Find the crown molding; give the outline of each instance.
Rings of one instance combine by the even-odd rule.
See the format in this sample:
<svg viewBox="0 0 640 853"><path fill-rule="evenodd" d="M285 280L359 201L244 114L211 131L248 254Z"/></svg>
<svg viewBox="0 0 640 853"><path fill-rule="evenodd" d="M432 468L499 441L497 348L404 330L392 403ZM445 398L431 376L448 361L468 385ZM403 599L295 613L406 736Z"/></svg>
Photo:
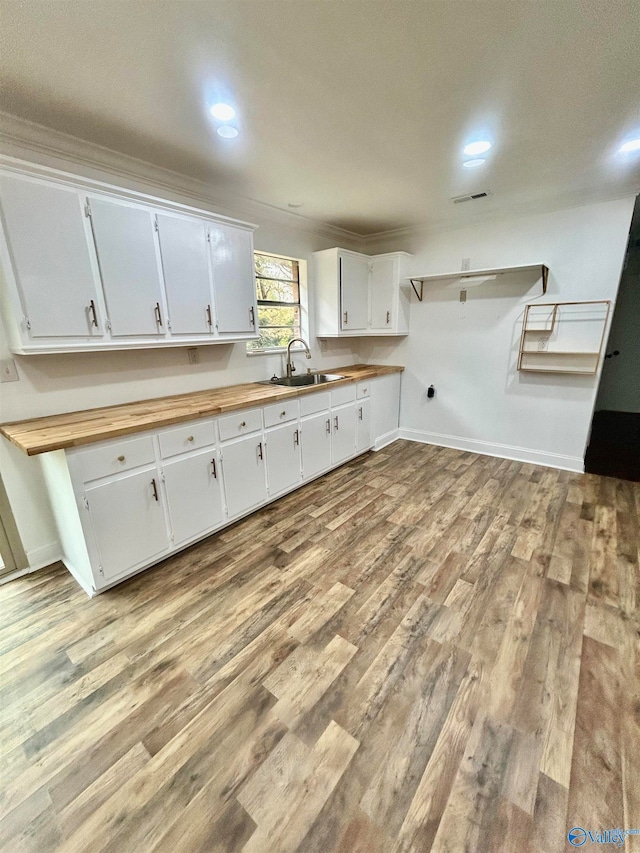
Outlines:
<svg viewBox="0 0 640 853"><path fill-rule="evenodd" d="M459 230L492 222L498 222L507 218L543 215L564 210L573 209L630 198L640 194L640 185L633 187L576 192L556 196L551 199L520 202L482 212L481 208L474 213L464 212L464 218L454 219L444 219L373 233L362 237L363 251L374 251L379 244L394 241L412 240L432 234Z"/></svg>
<svg viewBox="0 0 640 853"><path fill-rule="evenodd" d="M139 185L179 197L182 204L193 206L194 201L220 215L230 218L268 222L313 234L351 248L360 248L363 241L362 235L246 197L221 192L205 182L143 160L47 127L0 110L0 150L7 156L69 173L77 172L78 167L96 174L84 175L87 179L113 183L114 178L133 184L129 189L140 191Z"/></svg>

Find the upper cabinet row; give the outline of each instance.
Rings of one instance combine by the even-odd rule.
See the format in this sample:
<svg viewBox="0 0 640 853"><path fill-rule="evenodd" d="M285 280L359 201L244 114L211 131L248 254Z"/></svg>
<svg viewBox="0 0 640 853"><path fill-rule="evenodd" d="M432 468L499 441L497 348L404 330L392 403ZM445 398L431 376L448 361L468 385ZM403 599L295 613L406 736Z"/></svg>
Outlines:
<svg viewBox="0 0 640 853"><path fill-rule="evenodd" d="M233 221L222 221L174 211L167 206L142 203L39 178L4 171L0 175L0 200L3 236L0 240L0 256L6 289L4 296L14 352L23 353L186 345L257 338L252 227Z"/></svg>
<svg viewBox="0 0 640 853"><path fill-rule="evenodd" d="M338 248L315 252L316 300L318 323L317 336L322 337L356 336L404 335L409 333L409 309L410 305L408 276L410 271L411 255L401 252L369 256Z"/></svg>

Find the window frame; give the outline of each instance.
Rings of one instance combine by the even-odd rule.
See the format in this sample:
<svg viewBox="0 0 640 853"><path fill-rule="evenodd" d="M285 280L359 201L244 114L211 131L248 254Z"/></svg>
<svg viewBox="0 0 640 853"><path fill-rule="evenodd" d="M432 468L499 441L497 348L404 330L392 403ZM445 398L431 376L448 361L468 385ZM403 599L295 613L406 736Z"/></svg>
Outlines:
<svg viewBox="0 0 640 853"><path fill-rule="evenodd" d="M257 307L274 308L282 307L289 308L298 308L300 336L307 339L308 335L307 284L306 273L306 260L268 251L254 250L254 283ZM258 283L260 279L271 281L280 281L298 285L298 302L289 302L269 300L259 300L258 295ZM260 256L289 261L295 264L297 268L297 279L282 279L262 276L257 273L255 267L256 256ZM258 349L252 348L253 341L246 344L246 352L248 356L258 356L282 353L287 352L287 346L276 346ZM257 327L258 332L263 328L287 328L282 326L273 327L265 326L261 327L259 321L259 312L258 310Z"/></svg>

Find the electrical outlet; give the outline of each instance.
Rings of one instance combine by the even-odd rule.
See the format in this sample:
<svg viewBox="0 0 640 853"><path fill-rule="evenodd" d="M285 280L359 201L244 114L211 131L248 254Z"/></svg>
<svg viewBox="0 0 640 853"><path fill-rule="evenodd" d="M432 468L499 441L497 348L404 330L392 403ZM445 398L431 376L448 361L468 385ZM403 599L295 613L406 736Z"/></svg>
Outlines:
<svg viewBox="0 0 640 853"><path fill-rule="evenodd" d="M320 350L323 354L324 353L326 352L328 347L328 343L326 339L320 339Z"/></svg>
<svg viewBox="0 0 640 853"><path fill-rule="evenodd" d="M461 271L466 271L470 270L470 258L463 258L462 261L461 267Z"/></svg>
<svg viewBox="0 0 640 853"><path fill-rule="evenodd" d="M19 377L14 359L12 358L8 358L0 360L0 382L6 382L19 381Z"/></svg>
<svg viewBox="0 0 640 853"><path fill-rule="evenodd" d="M188 359L188 363L192 365L199 363L199 355L197 347L192 347L187 349Z"/></svg>

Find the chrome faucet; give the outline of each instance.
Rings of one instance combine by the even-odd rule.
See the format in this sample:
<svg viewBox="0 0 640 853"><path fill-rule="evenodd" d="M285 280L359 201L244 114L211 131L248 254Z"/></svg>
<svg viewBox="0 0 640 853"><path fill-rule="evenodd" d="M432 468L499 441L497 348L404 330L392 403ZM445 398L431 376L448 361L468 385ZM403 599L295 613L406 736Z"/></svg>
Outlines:
<svg viewBox="0 0 640 853"><path fill-rule="evenodd" d="M289 343L287 347L287 353L286 376L290 378L295 370L295 365L291 361L291 345L296 342L302 343L306 351L306 358L311 360L311 353L308 344L301 338L293 338Z"/></svg>

